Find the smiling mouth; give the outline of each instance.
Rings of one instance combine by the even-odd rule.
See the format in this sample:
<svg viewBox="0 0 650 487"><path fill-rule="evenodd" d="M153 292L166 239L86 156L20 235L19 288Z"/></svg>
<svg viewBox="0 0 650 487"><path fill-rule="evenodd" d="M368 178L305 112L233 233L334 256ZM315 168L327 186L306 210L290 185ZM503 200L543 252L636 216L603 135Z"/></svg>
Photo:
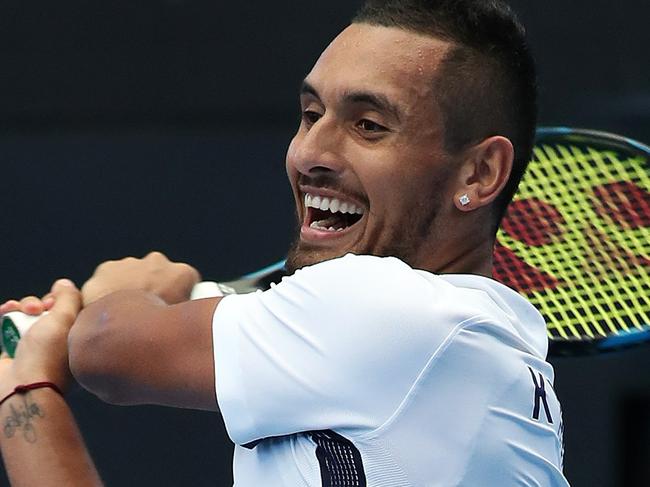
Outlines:
<svg viewBox="0 0 650 487"><path fill-rule="evenodd" d="M304 196L304 202L306 211L305 224L309 228L323 232L342 232L359 222L363 216L364 212L364 208L354 203L345 201L337 198L324 197L307 193Z"/></svg>

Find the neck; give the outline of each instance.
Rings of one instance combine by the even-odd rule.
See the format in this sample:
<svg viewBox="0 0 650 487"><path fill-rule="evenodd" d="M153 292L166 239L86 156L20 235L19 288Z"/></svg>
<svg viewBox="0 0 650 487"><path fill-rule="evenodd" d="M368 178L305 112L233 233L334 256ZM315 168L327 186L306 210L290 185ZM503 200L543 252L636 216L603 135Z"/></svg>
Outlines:
<svg viewBox="0 0 650 487"><path fill-rule="evenodd" d="M430 239L430 244L416 264L418 268L424 269L439 274L473 274L488 277L492 277L493 258L495 235L483 225L466 225L457 224L448 225L446 231ZM445 234L444 240L439 235ZM464 230L468 228L473 229L472 231ZM441 241L445 242L441 246Z"/></svg>
<svg viewBox="0 0 650 487"><path fill-rule="evenodd" d="M469 248L463 247L462 253L458 253L455 257L438 266L435 272L441 274L473 274L488 277L492 277L493 256L493 247L494 241L490 240L476 243Z"/></svg>

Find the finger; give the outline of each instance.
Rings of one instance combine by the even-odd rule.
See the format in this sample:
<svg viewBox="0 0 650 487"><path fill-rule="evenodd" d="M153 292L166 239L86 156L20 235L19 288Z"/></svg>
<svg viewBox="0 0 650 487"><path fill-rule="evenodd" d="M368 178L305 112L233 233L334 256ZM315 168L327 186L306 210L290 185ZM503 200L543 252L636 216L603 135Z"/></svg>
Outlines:
<svg viewBox="0 0 650 487"><path fill-rule="evenodd" d="M0 314L5 314L10 312L19 310L20 309L20 305L19 301L15 300L8 300L0 306Z"/></svg>
<svg viewBox="0 0 650 487"><path fill-rule="evenodd" d="M54 304L56 299L52 293L49 293L43 297L42 300L45 310L50 310Z"/></svg>
<svg viewBox="0 0 650 487"><path fill-rule="evenodd" d="M42 313L45 309L43 304L41 300L34 296L29 296L24 298L20 301L20 305L19 309L23 312L30 315L38 315Z"/></svg>
<svg viewBox="0 0 650 487"><path fill-rule="evenodd" d="M146 260L148 260L156 262L169 262L169 261L168 257L164 254L158 251L152 251L143 258Z"/></svg>
<svg viewBox="0 0 650 487"><path fill-rule="evenodd" d="M91 280L85 282L81 289L81 293L83 301L83 305L87 306L91 303L99 299L102 295L98 294L98 289L96 280L91 279Z"/></svg>
<svg viewBox="0 0 650 487"><path fill-rule="evenodd" d="M49 293L45 297L51 296L56 297L58 293L61 289L71 289L78 290L74 282L69 279L65 278L61 278L54 282Z"/></svg>
<svg viewBox="0 0 650 487"><path fill-rule="evenodd" d="M93 274L93 276L95 276L100 273L104 271L112 266L119 261L115 260L108 260L99 264L96 268Z"/></svg>
<svg viewBox="0 0 650 487"><path fill-rule="evenodd" d="M0 355L0 366L3 368L7 367L11 367L13 360L6 352L2 352Z"/></svg>
<svg viewBox="0 0 650 487"><path fill-rule="evenodd" d="M66 279L62 279L55 282L52 289L52 293L55 299L54 304L49 313L64 321L69 327L74 322L81 308L81 294L72 281Z"/></svg>
<svg viewBox="0 0 650 487"><path fill-rule="evenodd" d="M202 278L198 270L188 264L184 263L176 263L177 268L180 269L184 276L185 274L190 281L192 285L196 283Z"/></svg>

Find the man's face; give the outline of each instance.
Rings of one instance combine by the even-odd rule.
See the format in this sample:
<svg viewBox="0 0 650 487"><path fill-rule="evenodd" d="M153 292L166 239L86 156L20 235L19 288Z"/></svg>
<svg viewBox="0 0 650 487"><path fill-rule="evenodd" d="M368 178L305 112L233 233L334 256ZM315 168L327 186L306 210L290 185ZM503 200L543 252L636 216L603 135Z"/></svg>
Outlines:
<svg viewBox="0 0 650 487"><path fill-rule="evenodd" d="M444 152L442 119L435 100L434 81L439 63L449 45L445 42L399 29L354 23L341 33L324 52L305 80L300 95L302 118L299 128L288 149L286 167L296 201L300 232L288 257L288 268L292 270L349 253L397 256L416 268L431 262L446 215L451 211L452 197L447 184L453 171L450 157Z"/></svg>

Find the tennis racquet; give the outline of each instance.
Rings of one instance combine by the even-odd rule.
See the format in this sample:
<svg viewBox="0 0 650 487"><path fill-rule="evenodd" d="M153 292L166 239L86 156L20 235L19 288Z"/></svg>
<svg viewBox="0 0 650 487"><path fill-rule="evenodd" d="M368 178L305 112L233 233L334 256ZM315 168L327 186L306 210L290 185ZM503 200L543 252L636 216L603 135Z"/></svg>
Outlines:
<svg viewBox="0 0 650 487"><path fill-rule="evenodd" d="M632 140L601 132L563 128L547 128L538 130L533 159L503 220L498 233L494 259L494 277L527 297L542 313L547 323L551 355L574 355L603 352L650 341L650 148Z"/></svg>
<svg viewBox="0 0 650 487"><path fill-rule="evenodd" d="M529 298L546 319L551 355L576 355L608 351L650 341L650 148L633 140L602 132L563 128L545 128L538 130L534 156L498 231L494 257L494 278ZM236 280L221 283L209 282L198 283L192 293L192 299L264 290L284 276L284 260ZM26 318L20 313L10 313L4 317L2 325L3 348L12 354L25 327L20 322Z"/></svg>

